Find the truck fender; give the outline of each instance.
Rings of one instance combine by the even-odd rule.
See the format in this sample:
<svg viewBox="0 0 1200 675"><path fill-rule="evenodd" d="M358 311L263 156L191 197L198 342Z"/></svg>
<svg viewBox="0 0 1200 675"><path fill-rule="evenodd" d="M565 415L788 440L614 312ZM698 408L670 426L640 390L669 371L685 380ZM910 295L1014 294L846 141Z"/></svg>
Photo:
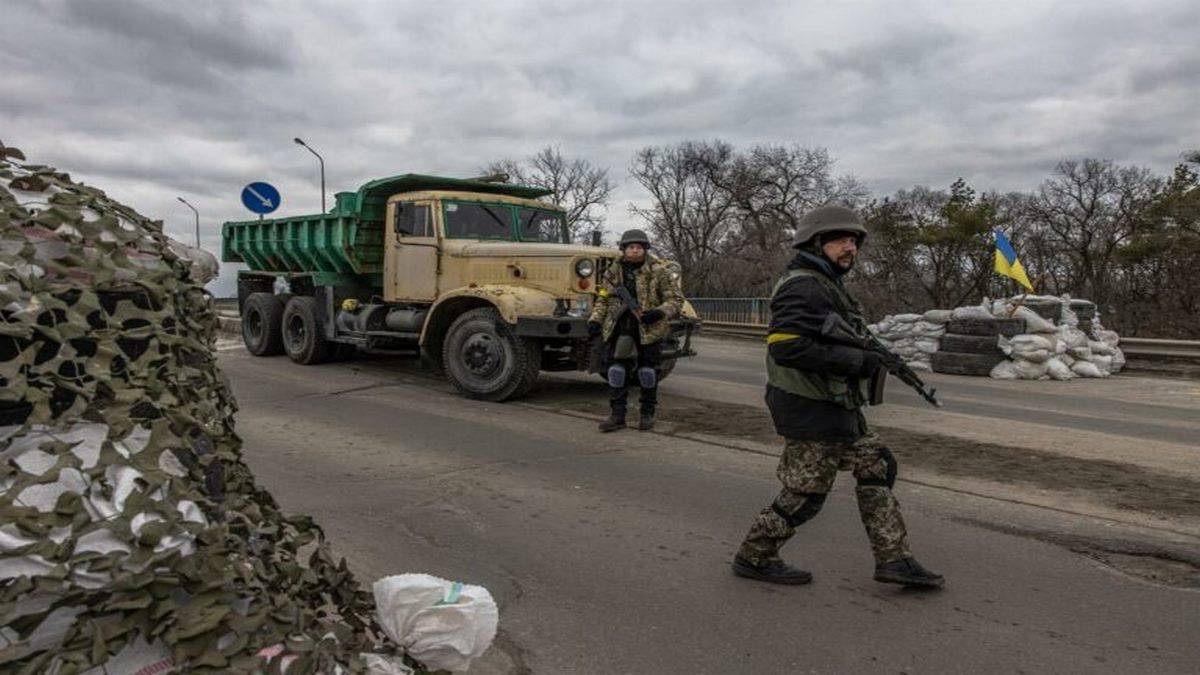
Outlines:
<svg viewBox="0 0 1200 675"><path fill-rule="evenodd" d="M555 298L550 294L535 288L498 285L480 285L458 289L441 296L431 308L425 322L420 339L421 346L438 345L455 317L468 310L487 305L495 307L506 322L515 325L519 316L551 316L555 308Z"/></svg>

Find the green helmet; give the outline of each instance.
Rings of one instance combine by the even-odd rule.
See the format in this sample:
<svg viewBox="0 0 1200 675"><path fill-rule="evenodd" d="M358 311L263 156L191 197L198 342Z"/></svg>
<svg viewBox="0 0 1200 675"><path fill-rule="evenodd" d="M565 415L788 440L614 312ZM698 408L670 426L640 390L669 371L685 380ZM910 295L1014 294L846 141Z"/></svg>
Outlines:
<svg viewBox="0 0 1200 675"><path fill-rule="evenodd" d="M652 246L649 238L643 230L637 229L631 229L625 231L622 236L618 245L619 248L623 249L630 244L637 243L648 249Z"/></svg>
<svg viewBox="0 0 1200 675"><path fill-rule="evenodd" d="M822 234L833 232L842 232L851 233L857 236L859 246L863 243L867 235L867 231L857 213L850 208L839 206L823 206L810 211L802 217L794 235L793 248L800 248L809 244Z"/></svg>

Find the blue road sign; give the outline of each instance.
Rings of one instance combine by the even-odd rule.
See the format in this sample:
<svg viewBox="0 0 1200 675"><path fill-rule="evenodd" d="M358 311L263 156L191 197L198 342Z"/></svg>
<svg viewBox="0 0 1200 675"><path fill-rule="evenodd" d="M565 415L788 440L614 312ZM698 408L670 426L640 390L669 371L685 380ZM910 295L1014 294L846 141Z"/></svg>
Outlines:
<svg viewBox="0 0 1200 675"><path fill-rule="evenodd" d="M279 207L281 198L277 189L268 183L262 182L254 182L245 186L241 194L241 199L246 208L255 213L262 214L271 213Z"/></svg>

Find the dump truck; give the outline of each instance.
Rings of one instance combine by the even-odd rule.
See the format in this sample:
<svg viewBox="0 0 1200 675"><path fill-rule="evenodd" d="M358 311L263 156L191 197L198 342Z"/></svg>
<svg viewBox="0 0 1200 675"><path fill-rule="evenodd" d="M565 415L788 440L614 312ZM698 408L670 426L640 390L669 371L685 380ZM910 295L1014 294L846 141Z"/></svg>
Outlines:
<svg viewBox="0 0 1200 675"><path fill-rule="evenodd" d="M247 265L237 277L237 297L246 349L258 357L285 353L296 363L310 365L363 352L374 354L419 354L423 364L440 371L461 394L498 402L523 395L533 387L540 371L600 372L600 346L588 334L586 321L597 296L597 279L620 257L617 250L568 242L564 210L541 199L552 193L540 188L481 180L406 174L369 181L354 192L339 192L329 213L223 223L222 261ZM669 374L678 358L696 355L691 343L700 323L693 308L686 302L665 344L660 378Z"/></svg>

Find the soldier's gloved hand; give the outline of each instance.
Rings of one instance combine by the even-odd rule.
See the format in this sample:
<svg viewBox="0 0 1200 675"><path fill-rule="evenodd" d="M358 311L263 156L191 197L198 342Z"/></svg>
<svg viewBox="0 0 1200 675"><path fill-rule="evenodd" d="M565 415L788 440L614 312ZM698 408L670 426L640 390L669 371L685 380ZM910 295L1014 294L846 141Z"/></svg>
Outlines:
<svg viewBox="0 0 1200 675"><path fill-rule="evenodd" d="M660 309L654 308L656 309L650 309L643 312L640 320L643 325L650 325L659 321L665 317L665 313Z"/></svg>
<svg viewBox="0 0 1200 675"><path fill-rule="evenodd" d="M883 366L883 359L879 354L869 351L865 351L863 357L863 362L860 372L860 376L864 378L871 378L879 368Z"/></svg>
<svg viewBox="0 0 1200 675"><path fill-rule="evenodd" d="M587 330L589 337L597 337L601 335L603 330L602 326L599 322L589 321L587 324Z"/></svg>

